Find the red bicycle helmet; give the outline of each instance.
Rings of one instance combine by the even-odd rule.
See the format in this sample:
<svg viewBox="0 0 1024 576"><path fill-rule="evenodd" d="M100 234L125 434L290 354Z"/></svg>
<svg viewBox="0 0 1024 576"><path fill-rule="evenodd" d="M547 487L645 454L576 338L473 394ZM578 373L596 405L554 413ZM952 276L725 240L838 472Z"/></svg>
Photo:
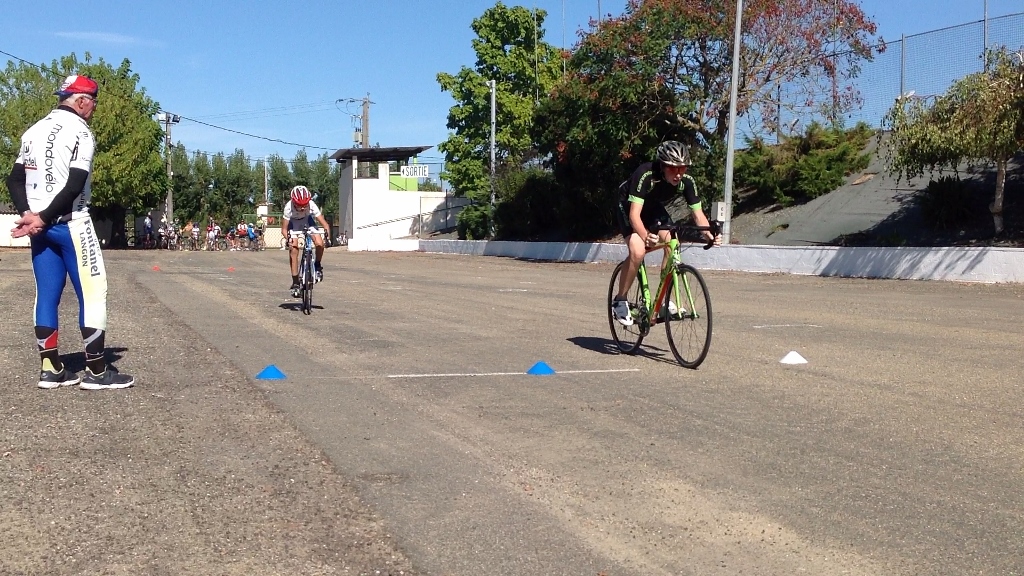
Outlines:
<svg viewBox="0 0 1024 576"><path fill-rule="evenodd" d="M297 185L291 189L291 200L294 205L301 206L308 205L312 197L310 192L304 185Z"/></svg>

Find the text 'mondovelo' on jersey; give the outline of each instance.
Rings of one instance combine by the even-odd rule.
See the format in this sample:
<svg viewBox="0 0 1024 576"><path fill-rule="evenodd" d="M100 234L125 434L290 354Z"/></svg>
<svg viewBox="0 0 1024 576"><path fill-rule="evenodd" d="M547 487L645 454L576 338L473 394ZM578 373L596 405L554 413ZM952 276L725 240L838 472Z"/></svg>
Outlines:
<svg viewBox="0 0 1024 576"><path fill-rule="evenodd" d="M71 169L76 168L89 172L83 191L74 200L71 215L73 219L87 217L91 191L91 170L95 148L93 136L85 120L71 111L58 108L52 111L44 118L35 124L23 135L19 154L15 162L24 165L26 176L26 194L30 210L37 213L47 208L67 183Z"/></svg>

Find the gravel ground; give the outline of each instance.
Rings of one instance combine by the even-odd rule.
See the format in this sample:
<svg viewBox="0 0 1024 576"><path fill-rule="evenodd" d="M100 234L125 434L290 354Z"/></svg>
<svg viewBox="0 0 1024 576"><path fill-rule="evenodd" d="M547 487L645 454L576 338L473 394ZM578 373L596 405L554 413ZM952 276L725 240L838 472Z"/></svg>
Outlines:
<svg viewBox="0 0 1024 576"><path fill-rule="evenodd" d="M401 575L417 573L379 519L356 495L354 487L337 473L331 461L305 438L218 352L180 322L126 274L111 273L107 348L120 371L135 374L139 386L126 391L86 392L74 387L48 391L35 388L38 361L30 327L34 294L29 260L25 251L0 251L0 331L9 335L0 346L0 539L0 574L342 574ZM68 285L61 307L62 350L66 364L80 372L84 367L75 296Z"/></svg>

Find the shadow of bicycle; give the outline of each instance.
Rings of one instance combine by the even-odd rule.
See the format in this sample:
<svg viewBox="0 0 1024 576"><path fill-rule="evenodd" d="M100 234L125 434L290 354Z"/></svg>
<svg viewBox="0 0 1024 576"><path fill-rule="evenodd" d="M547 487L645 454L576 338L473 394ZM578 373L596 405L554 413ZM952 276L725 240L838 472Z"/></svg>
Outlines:
<svg viewBox="0 0 1024 576"><path fill-rule="evenodd" d="M614 341L609 338L603 338L584 336L580 336L566 339L570 342L583 349L608 355L625 355L618 348ZM633 356L645 358L660 362L671 364L678 364L670 350L648 344L646 339L637 352Z"/></svg>
<svg viewBox="0 0 1024 576"><path fill-rule="evenodd" d="M279 308L292 311L301 311L302 306L302 302L284 302L279 305ZM324 310L323 306L313 304L312 307L313 310Z"/></svg>
<svg viewBox="0 0 1024 576"><path fill-rule="evenodd" d="M572 343L583 349L609 355L616 355L621 353L615 344L611 339L592 337L578 336L566 339Z"/></svg>

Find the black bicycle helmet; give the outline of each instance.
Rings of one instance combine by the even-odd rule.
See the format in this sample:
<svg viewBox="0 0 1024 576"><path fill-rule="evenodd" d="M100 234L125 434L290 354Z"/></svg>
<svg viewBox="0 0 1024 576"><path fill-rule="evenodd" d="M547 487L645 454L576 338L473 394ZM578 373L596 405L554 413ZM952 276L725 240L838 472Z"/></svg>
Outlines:
<svg viewBox="0 0 1024 576"><path fill-rule="evenodd" d="M676 141L664 141L657 149L656 159L663 165L678 166L688 166L692 164L688 148L680 142Z"/></svg>

